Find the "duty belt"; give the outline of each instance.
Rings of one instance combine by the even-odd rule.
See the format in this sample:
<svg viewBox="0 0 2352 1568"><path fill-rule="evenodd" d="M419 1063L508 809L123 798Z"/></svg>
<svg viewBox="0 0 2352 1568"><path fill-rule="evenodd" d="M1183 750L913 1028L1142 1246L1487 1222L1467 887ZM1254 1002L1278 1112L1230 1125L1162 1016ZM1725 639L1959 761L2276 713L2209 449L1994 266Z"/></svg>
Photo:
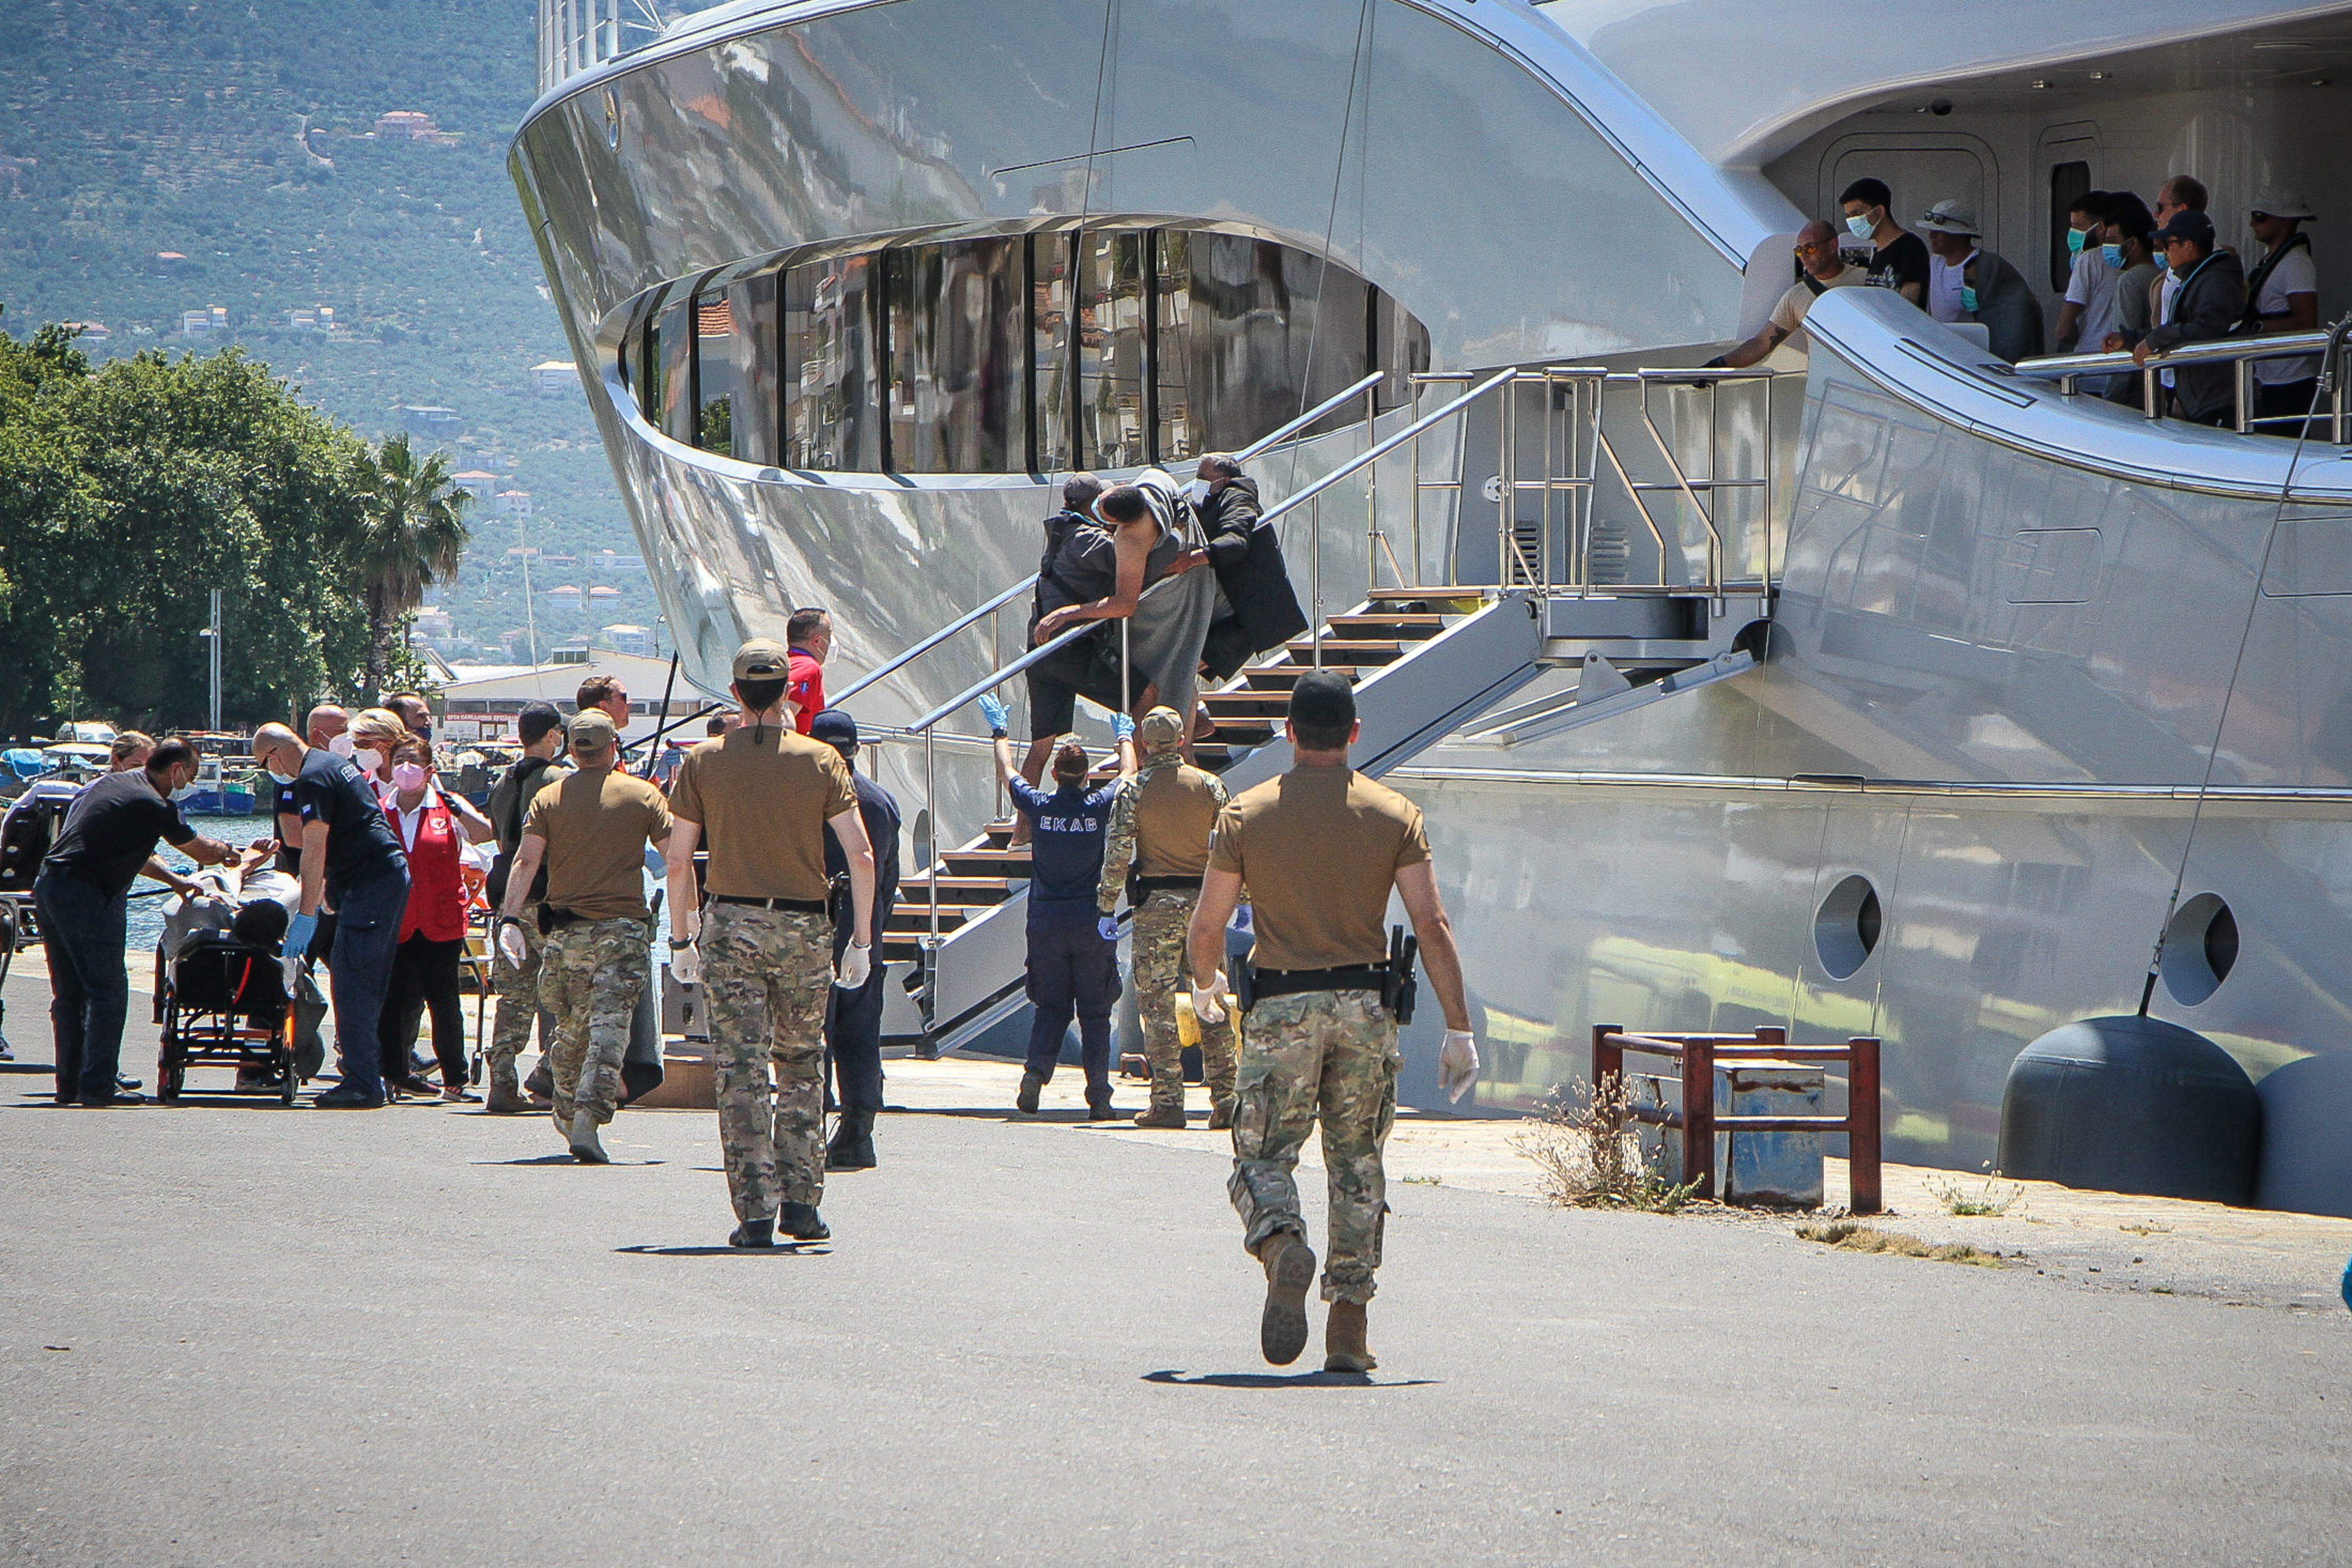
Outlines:
<svg viewBox="0 0 2352 1568"><path fill-rule="evenodd" d="M762 898L711 894L707 900L711 903L761 908L765 910L814 913L825 913L830 906L827 899L807 900L782 898Z"/></svg>
<svg viewBox="0 0 2352 1568"><path fill-rule="evenodd" d="M1130 874L1127 885L1129 905L1139 905L1154 893L1164 891L1197 894L1201 885L1200 877L1172 876L1150 877Z"/></svg>
<svg viewBox="0 0 2352 1568"><path fill-rule="evenodd" d="M1391 929L1390 955L1384 963L1307 970L1269 970L1244 963L1239 966L1235 985L1237 1004L1245 1014L1260 1000L1293 994L1364 990L1379 992L1381 1003L1400 1025L1412 1023L1417 991L1415 970L1419 942L1399 927Z"/></svg>

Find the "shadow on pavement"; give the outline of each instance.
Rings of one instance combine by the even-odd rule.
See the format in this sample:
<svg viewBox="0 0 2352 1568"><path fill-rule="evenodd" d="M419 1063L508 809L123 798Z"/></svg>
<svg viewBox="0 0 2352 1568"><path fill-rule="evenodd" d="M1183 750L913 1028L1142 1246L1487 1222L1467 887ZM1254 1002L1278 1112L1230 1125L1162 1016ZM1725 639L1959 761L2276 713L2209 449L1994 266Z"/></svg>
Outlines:
<svg viewBox="0 0 2352 1568"><path fill-rule="evenodd" d="M779 1255L807 1257L830 1256L831 1248L824 1244L780 1241L772 1248L739 1248L724 1245L657 1247L649 1245L622 1247L614 1249L618 1253L652 1257L730 1257L751 1258Z"/></svg>
<svg viewBox="0 0 2352 1568"><path fill-rule="evenodd" d="M1144 1373L1140 1380L1168 1385L1247 1389L1350 1388L1388 1388L1433 1385L1437 1379L1398 1379L1375 1381L1370 1374L1316 1371L1290 1374L1224 1373L1190 1376L1172 1369Z"/></svg>
<svg viewBox="0 0 2352 1568"><path fill-rule="evenodd" d="M478 1166L575 1166L583 1164L568 1152L501 1161L480 1161L471 1163ZM626 1160L615 1158L608 1162L609 1166L616 1168L635 1168L656 1166L667 1163L661 1160Z"/></svg>

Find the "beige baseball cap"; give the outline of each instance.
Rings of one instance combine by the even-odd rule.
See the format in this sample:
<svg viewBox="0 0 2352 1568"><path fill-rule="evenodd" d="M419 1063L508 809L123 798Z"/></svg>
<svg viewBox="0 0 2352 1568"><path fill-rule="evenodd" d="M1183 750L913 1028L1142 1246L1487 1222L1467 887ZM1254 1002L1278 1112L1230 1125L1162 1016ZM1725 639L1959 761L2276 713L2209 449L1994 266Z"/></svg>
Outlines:
<svg viewBox="0 0 2352 1568"><path fill-rule="evenodd" d="M567 722L566 731L568 742L575 750L597 751L612 743L617 739L618 731L611 716L601 709L591 709L573 714Z"/></svg>
<svg viewBox="0 0 2352 1568"><path fill-rule="evenodd" d="M1147 751L1155 752L1165 750L1179 744L1183 735L1182 720L1173 710L1164 706L1158 706L1149 710L1139 723L1137 731L1139 742Z"/></svg>
<svg viewBox="0 0 2352 1568"><path fill-rule="evenodd" d="M739 680L784 678L789 674L790 654L782 643L769 638L753 638L740 645L733 657L731 669L733 679Z"/></svg>

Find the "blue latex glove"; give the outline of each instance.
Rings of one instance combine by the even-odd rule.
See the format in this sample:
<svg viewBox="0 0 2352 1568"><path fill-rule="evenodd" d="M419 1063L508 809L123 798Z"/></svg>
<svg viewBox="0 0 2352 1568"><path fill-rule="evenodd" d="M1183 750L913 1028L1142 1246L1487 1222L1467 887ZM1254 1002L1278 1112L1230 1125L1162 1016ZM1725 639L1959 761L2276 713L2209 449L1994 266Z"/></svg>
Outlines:
<svg viewBox="0 0 2352 1568"><path fill-rule="evenodd" d="M291 917L282 948L282 956L292 959L303 957L317 930L318 920L315 914L296 913Z"/></svg>
<svg viewBox="0 0 2352 1568"><path fill-rule="evenodd" d="M1118 936L1118 921L1114 915L1102 915L1098 921L1097 931L1101 939L1107 942L1116 942Z"/></svg>
<svg viewBox="0 0 2352 1568"><path fill-rule="evenodd" d="M1132 736L1136 728L1134 720L1123 711L1113 715L1112 725L1115 736L1118 739L1126 739Z"/></svg>
<svg viewBox="0 0 2352 1568"><path fill-rule="evenodd" d="M983 694L977 700L982 714L992 735L1003 735L1009 732L1009 711L1004 702L992 694Z"/></svg>

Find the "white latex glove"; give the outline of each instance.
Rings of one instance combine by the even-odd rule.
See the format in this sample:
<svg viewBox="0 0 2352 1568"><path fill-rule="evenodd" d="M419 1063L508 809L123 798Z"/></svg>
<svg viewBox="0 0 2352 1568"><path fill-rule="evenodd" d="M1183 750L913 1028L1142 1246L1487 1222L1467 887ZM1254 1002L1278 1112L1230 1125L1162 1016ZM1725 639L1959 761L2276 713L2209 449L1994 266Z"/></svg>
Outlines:
<svg viewBox="0 0 2352 1568"><path fill-rule="evenodd" d="M1205 988L1195 985L1192 989L1192 998L1195 1015L1203 1025L1213 1026L1224 1021L1226 1016L1223 1002L1227 988L1227 976L1221 969L1214 976L1210 986Z"/></svg>
<svg viewBox="0 0 2352 1568"><path fill-rule="evenodd" d="M699 981L699 963L698 945L690 940L687 946L671 950L669 964L671 977L676 983L686 985L697 985Z"/></svg>
<svg viewBox="0 0 2352 1568"><path fill-rule="evenodd" d="M834 984L841 989L854 991L863 986L871 973L872 952L870 945L853 941L845 951Z"/></svg>
<svg viewBox="0 0 2352 1568"><path fill-rule="evenodd" d="M1480 1065L1475 1037L1470 1031L1447 1031L1439 1056L1440 1088L1451 1101L1458 1103L1475 1084Z"/></svg>
<svg viewBox="0 0 2352 1568"><path fill-rule="evenodd" d="M514 921L502 921L499 926L496 943L500 953L513 969L520 970L528 960L528 944L521 927Z"/></svg>

